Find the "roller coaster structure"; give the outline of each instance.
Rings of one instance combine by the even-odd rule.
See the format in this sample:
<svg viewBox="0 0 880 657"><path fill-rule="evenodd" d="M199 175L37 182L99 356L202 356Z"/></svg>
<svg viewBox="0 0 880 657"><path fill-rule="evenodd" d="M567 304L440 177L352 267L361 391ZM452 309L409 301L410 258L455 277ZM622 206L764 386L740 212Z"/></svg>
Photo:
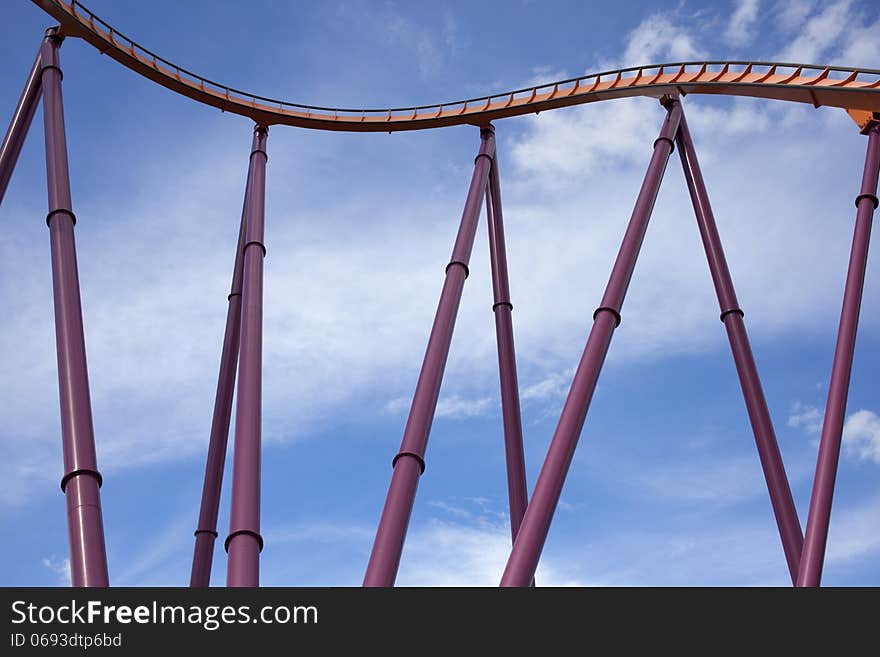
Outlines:
<svg viewBox="0 0 880 657"><path fill-rule="evenodd" d="M482 205L486 202L513 548L500 581L502 586L533 586L537 566L614 330L621 323L621 310L669 157L677 146L735 363L792 583L798 586L820 586L873 218L880 170L880 70L784 63L733 61L680 62L614 70L478 98L426 106L376 109L327 108L275 100L221 85L182 68L137 44L77 2L32 0L59 23L47 30L0 149L0 203L41 97L43 101L49 209L46 219L50 234L64 466L61 488L66 498L73 586L109 586L100 497L101 476L96 457L79 288L61 87L60 46L66 37L80 38L133 71L192 100L249 118L255 123L232 280L190 582L194 588L209 585L233 400L236 404L230 525L226 540L228 586L259 586L260 520L262 329L265 191L268 129L275 124L331 131L390 132L466 124L478 127L481 142L418 381L364 579L364 586L393 586L419 481L425 469L425 454ZM806 530L802 532L770 417L681 100L687 94L738 95L846 109L867 139L867 154L856 204L856 221ZM618 254L530 500L527 491L494 121L508 117L630 96L658 97L666 114Z"/></svg>

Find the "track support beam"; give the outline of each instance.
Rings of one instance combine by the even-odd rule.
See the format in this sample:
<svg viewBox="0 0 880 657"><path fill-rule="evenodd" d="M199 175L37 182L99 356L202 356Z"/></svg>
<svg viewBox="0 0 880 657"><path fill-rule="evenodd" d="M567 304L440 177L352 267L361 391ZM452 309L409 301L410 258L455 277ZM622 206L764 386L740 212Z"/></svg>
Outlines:
<svg viewBox="0 0 880 657"><path fill-rule="evenodd" d="M236 412L230 530L224 545L228 553L227 584L231 587L255 587L259 585L259 557L263 544L260 527L262 357L263 283L263 267L266 250L264 244L265 185L267 156L266 147L268 128L258 125L254 130L246 199L246 224L244 244L242 248L243 260L241 310L241 339L239 359L239 383L236 404Z"/></svg>
<svg viewBox="0 0 880 657"><path fill-rule="evenodd" d="M59 50L62 40L54 28L47 31L40 52L41 81L43 96L49 212L46 219L50 234L53 286L64 470L61 487L66 496L72 585L78 587L104 587L109 585L100 495L102 478L97 466L74 233L75 218L72 209L62 96Z"/></svg>
<svg viewBox="0 0 880 657"><path fill-rule="evenodd" d="M392 461L393 471L391 482L377 531L363 584L369 587L393 587L398 569L419 479L425 468L425 451L435 411L465 280L469 272L468 268L481 208L495 151L494 130L483 128L481 132L481 145L476 158L469 190L451 259L446 268L445 280L405 429L400 449Z"/></svg>
<svg viewBox="0 0 880 657"><path fill-rule="evenodd" d="M243 255L247 226L247 192L250 188L253 171L253 158L250 158L243 206L235 255L231 287L228 297L228 307L208 450L198 525L195 531L195 542L190 587L209 587L215 541L217 537L217 523L233 401L239 353L241 321L243 265Z"/></svg>
<svg viewBox="0 0 880 657"><path fill-rule="evenodd" d="M495 321L499 368L500 389L503 421L510 517L512 540L516 538L528 501L528 496L524 456L521 414L512 322L512 305L510 297L497 150L490 170L486 201L494 302L492 307Z"/></svg>
<svg viewBox="0 0 880 657"><path fill-rule="evenodd" d="M679 147L679 153L721 311L721 319L726 329L770 497L792 582L796 582L803 538L799 520L754 359L743 319L744 315L739 305L691 135L683 114L676 140Z"/></svg>
<svg viewBox="0 0 880 657"><path fill-rule="evenodd" d="M878 205L877 192L880 169L880 122L874 121L864 131L868 138L867 150L860 192L856 199L857 214L846 280L837 340L830 381L802 555L796 585L803 587L816 587L820 585L823 567L848 394L867 260L873 214Z"/></svg>
<svg viewBox="0 0 880 657"><path fill-rule="evenodd" d="M3 199L22 147L24 143L41 96L42 60L42 54L38 53L10 122L8 129L0 146L0 205Z"/></svg>
<svg viewBox="0 0 880 657"><path fill-rule="evenodd" d="M653 154L600 306L593 315L594 322L556 429L501 580L501 587L526 587L532 582L550 526L614 330L620 324L620 312L636 262L682 115L681 105L677 99L666 98L667 114L659 135L655 141Z"/></svg>

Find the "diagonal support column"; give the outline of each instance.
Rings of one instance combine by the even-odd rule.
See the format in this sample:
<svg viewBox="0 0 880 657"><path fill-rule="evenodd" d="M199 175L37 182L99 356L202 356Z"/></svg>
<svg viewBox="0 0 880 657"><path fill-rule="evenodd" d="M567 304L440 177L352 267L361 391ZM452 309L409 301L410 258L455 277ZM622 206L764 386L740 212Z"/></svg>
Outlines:
<svg viewBox="0 0 880 657"><path fill-rule="evenodd" d="M405 429L399 453L394 457L392 478L363 583L366 586L393 586L397 572L419 479L425 468L424 456L442 381L458 309L474 241L480 211L495 150L494 131L482 128L480 149L475 159L474 171L451 259L446 268L445 280Z"/></svg>
<svg viewBox="0 0 880 657"><path fill-rule="evenodd" d="M685 116L683 114L677 137L680 157L721 311L720 317L726 329L770 497L792 582L796 581L803 540L800 524L764 395L743 319L745 313L740 309L703 178Z"/></svg>
<svg viewBox="0 0 880 657"><path fill-rule="evenodd" d="M263 286L263 265L266 252L264 242L265 176L267 159L266 144L268 129L262 126L255 126L250 162L251 172L246 193L246 224L243 263L240 360L238 393L236 401L236 412L230 530L224 545L228 553L227 585L231 587L255 587L259 585L259 555L264 545L260 532L261 424Z"/></svg>
<svg viewBox="0 0 880 657"><path fill-rule="evenodd" d="M72 210L61 85L62 76L58 51L62 40L53 29L49 29L41 47L41 71L43 95L49 211L46 219L50 232L58 371L64 469L61 487L66 496L72 584L79 587L98 587L109 586L99 488L103 480L97 466L74 235L75 217Z"/></svg>
<svg viewBox="0 0 880 657"><path fill-rule="evenodd" d="M510 298L497 151L489 173L489 180L486 198L494 302L492 307L495 321L504 434L510 516L512 539L516 538L528 501L528 497L523 447L521 414L512 322L512 305Z"/></svg>
<svg viewBox="0 0 880 657"><path fill-rule="evenodd" d="M835 482L837 472L862 294L864 283L873 214L878 205L877 191L880 168L880 122L872 122L864 131L869 138L860 192L856 199L857 215L846 281L840 321L820 442L816 469L806 530L796 585L814 587L820 585L826 547Z"/></svg>
<svg viewBox="0 0 880 657"><path fill-rule="evenodd" d="M208 587L210 583L214 546L217 536L217 523L226 455L239 352L241 319L243 265L243 254L247 224L247 191L250 187L253 168L253 158L250 158L239 232L235 255L231 288L228 298L228 307L208 450L198 526L195 532L195 542L190 587Z"/></svg>
<svg viewBox="0 0 880 657"><path fill-rule="evenodd" d="M614 330L621 321L620 312L648 224L682 114L681 106L677 99L666 99L667 116L654 146L654 151L600 306L593 315L594 322L556 429L501 580L501 586L528 586L533 579L550 526Z"/></svg>
<svg viewBox="0 0 880 657"><path fill-rule="evenodd" d="M5 193L40 99L41 91L42 63L42 55L38 54L21 95L0 148L0 205Z"/></svg>

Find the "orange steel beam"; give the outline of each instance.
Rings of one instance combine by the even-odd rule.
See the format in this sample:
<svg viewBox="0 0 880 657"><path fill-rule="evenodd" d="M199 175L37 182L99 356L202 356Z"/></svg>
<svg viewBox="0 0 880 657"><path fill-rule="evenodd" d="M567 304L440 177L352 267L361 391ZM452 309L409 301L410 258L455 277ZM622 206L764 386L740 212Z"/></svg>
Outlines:
<svg viewBox="0 0 880 657"><path fill-rule="evenodd" d="M117 31L78 2L58 0L31 0L57 20L66 36L81 38L128 68L163 86L198 102L249 118L258 124L267 126L279 124L322 130L362 132L388 132L424 129L463 124L484 126L497 119L540 112L561 107L625 97L641 96L660 97L667 94L707 94L744 96L807 103L816 107L829 106L859 112L880 112L880 70L765 62L684 62L620 69L479 98L425 106L377 109L353 109L310 106L262 97L214 82L176 65L141 46Z"/></svg>
<svg viewBox="0 0 880 657"><path fill-rule="evenodd" d="M873 112L862 110L847 109L847 112L860 128L861 133L867 135L869 130L872 125L880 122L880 112Z"/></svg>

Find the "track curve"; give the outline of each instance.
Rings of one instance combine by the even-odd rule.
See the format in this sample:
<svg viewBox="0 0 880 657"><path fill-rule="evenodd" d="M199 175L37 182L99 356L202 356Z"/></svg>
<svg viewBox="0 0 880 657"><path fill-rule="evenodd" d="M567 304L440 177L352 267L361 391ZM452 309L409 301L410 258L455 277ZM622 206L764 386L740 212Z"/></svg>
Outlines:
<svg viewBox="0 0 880 657"><path fill-rule="evenodd" d="M659 97L665 94L706 94L745 96L843 108L851 111L880 113L880 70L785 63L734 61L680 62L614 70L478 98L426 106L376 109L355 109L312 106L271 99L239 90L214 82L176 65L141 46L121 33L76 1L50 0L31 0L58 21L65 36L81 38L128 68L165 87L198 102L250 118L256 123L268 126L280 124L312 129L359 132L388 132L427 129L460 124L485 125L496 119L539 112L562 107L625 97L642 96Z"/></svg>

